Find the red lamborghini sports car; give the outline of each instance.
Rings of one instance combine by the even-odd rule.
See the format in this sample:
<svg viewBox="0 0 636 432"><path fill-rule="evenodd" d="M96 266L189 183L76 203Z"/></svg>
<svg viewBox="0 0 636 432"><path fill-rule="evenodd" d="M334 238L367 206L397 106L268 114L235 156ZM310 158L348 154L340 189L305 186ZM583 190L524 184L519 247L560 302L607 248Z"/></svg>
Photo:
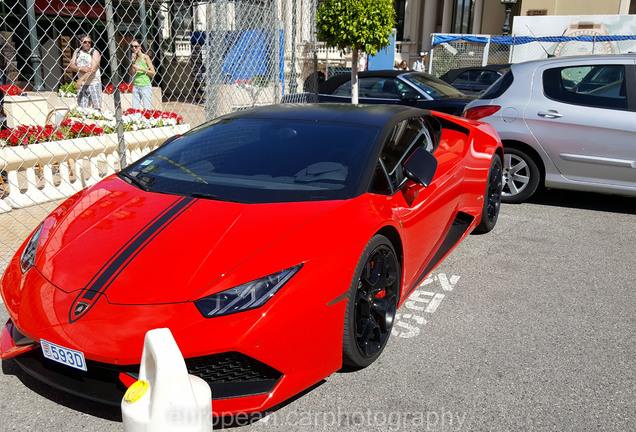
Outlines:
<svg viewBox="0 0 636 432"><path fill-rule="evenodd" d="M169 140L153 152L64 202L43 221L12 258L0 283L0 291L10 317L1 334L1 359L13 358L27 373L50 385L88 399L117 404L138 373L145 333L150 329L169 327L183 355L190 373L207 381L212 389L214 415L262 411L276 405L316 383L346 365L365 368L380 355L390 336L397 308L447 254L473 230L487 232L495 226L500 206L503 151L499 138L489 125L448 115L402 106L377 105L283 104L232 113Z"/></svg>

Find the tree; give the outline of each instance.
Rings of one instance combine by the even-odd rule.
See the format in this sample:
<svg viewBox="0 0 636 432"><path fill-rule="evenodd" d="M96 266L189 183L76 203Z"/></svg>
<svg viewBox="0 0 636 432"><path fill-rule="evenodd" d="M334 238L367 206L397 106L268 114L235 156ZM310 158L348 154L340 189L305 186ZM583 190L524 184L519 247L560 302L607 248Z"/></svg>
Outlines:
<svg viewBox="0 0 636 432"><path fill-rule="evenodd" d="M358 104L358 87L357 70L359 50L375 56L379 50L388 46L395 23L395 11L393 7L393 0L324 0L318 9L316 22L318 39L324 41L329 47L336 47L343 51L350 47L352 54L351 82L352 86L352 103Z"/></svg>

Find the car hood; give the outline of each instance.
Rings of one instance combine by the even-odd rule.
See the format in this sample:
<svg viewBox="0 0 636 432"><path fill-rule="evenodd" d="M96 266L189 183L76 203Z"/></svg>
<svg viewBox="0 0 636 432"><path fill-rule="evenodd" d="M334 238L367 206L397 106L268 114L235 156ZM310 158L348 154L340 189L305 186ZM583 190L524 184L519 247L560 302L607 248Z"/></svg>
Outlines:
<svg viewBox="0 0 636 432"><path fill-rule="evenodd" d="M121 304L149 304L182 302L187 301L239 265L305 223L339 205L344 201L266 204L242 204L184 197L141 191L114 176L66 201L45 220L35 262L40 273L54 285L65 292L93 291L105 295L109 302ZM299 262L286 263L281 259L281 265L295 265ZM270 269L273 273L287 267Z"/></svg>

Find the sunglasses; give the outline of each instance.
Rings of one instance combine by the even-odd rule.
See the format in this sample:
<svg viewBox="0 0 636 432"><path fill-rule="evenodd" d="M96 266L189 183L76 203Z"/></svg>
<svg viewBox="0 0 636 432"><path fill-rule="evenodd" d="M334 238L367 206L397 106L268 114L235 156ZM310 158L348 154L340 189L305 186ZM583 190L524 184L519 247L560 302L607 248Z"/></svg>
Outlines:
<svg viewBox="0 0 636 432"><path fill-rule="evenodd" d="M92 44L92 41L84 41L81 43L86 44Z"/></svg>

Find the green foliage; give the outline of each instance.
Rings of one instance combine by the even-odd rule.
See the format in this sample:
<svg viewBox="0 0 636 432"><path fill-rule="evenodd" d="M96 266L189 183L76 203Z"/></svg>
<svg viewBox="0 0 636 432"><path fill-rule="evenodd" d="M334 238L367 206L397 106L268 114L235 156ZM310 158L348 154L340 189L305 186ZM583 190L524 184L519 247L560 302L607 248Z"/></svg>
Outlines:
<svg viewBox="0 0 636 432"><path fill-rule="evenodd" d="M317 31L318 39L323 41L329 46L336 47L343 51L348 47L361 50L371 55L376 55L379 50L388 46L392 30L395 26L395 11L393 5L393 0L324 0L318 9L317 20Z"/></svg>
<svg viewBox="0 0 636 432"><path fill-rule="evenodd" d="M59 90L59 94L62 96L68 96L77 95L77 91L76 84L75 82L71 82L69 83L60 85Z"/></svg>
<svg viewBox="0 0 636 432"><path fill-rule="evenodd" d="M261 74L257 74L252 77L251 81L253 85L260 87L265 87L269 85L269 81L266 76Z"/></svg>

